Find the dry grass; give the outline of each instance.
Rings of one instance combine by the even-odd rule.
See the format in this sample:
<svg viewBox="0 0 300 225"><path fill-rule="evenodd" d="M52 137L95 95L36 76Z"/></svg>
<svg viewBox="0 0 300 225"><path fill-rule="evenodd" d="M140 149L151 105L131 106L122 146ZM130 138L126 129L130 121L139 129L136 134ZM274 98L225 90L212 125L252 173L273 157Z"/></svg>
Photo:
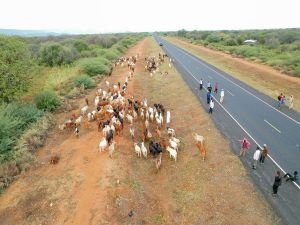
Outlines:
<svg viewBox="0 0 300 225"><path fill-rule="evenodd" d="M167 37L166 39L204 60L213 65L230 74L234 77L246 83L252 87L276 100L279 93L283 93L287 98L291 95L295 96L294 97L294 109L300 113L300 106L299 102L300 96L300 79L296 77L292 77L288 75L283 74L270 67L245 60L246 59L237 58L230 55L203 47L188 43L184 41L174 38Z"/></svg>

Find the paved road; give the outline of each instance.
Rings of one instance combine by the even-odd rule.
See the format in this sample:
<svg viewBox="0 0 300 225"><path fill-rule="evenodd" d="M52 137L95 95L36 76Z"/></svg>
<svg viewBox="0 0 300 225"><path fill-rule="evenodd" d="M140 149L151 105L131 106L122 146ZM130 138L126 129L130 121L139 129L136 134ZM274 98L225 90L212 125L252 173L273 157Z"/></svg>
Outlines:
<svg viewBox="0 0 300 225"><path fill-rule="evenodd" d="M208 106L206 103L206 90L199 91L199 81L201 77L204 82L204 88L209 80L212 85L218 82L220 91L222 87L225 91L225 97L222 105L218 103L219 99L219 94L213 94L216 100L215 109L212 117L215 123L225 136L231 140L233 147L237 153L239 149L238 140L246 136L251 139L251 150L245 159L241 159L248 170L251 177L274 208L281 216L284 224L300 224L300 191L296 185L290 184L285 184L280 187L280 198L275 200L270 195L275 171L279 168L283 171L291 172L295 170L300 171L300 115L293 111L286 109L278 110L276 100L270 98L255 90L220 70L195 57L189 53L166 41L156 36L156 41L163 44L163 49L174 61L175 66L191 89L197 96L204 107L208 110ZM259 165L256 171L251 170L251 158L255 148L257 145L261 146L265 143L269 146L271 157L267 158L265 165Z"/></svg>

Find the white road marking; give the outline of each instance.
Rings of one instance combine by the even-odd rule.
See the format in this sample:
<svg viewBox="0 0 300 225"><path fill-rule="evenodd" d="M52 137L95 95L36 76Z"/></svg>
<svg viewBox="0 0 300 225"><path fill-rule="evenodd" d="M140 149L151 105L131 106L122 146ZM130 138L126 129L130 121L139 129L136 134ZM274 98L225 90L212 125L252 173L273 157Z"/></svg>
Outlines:
<svg viewBox="0 0 300 225"><path fill-rule="evenodd" d="M263 100L253 94L244 88L237 84L232 81L214 69L205 64L199 60L197 60L193 57L192 57L179 48L176 48L184 54L190 57L195 61L202 64L204 66L218 74L233 84L237 86L243 90L247 93L254 97L268 106L280 113L286 117L293 121L299 125L300 125L300 122L296 120L285 114L273 106L269 104Z"/></svg>
<svg viewBox="0 0 300 225"><path fill-rule="evenodd" d="M240 123L236 120L224 106L212 95L212 97L220 106L237 124L255 143L258 147L263 148L259 144L249 133ZM269 153L267 156L268 157L269 157L274 164L285 174L286 174L286 172L270 155ZM190 70L183 64L179 61L178 61L192 77L198 82L199 82L194 76ZM300 186L297 183L293 181L294 185L300 190Z"/></svg>
<svg viewBox="0 0 300 225"><path fill-rule="evenodd" d="M280 133L282 132L273 125L271 123L264 119L264 123L265 122L278 132Z"/></svg>
<svg viewBox="0 0 300 225"><path fill-rule="evenodd" d="M227 91L230 95L234 96L234 94L232 94L228 89Z"/></svg>

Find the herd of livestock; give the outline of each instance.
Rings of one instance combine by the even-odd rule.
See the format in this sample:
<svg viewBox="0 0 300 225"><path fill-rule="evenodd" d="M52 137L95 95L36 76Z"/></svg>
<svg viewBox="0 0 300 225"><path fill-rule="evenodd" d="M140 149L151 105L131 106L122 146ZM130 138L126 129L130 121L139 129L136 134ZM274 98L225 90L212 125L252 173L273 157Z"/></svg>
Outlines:
<svg viewBox="0 0 300 225"><path fill-rule="evenodd" d="M170 157L176 161L178 151L182 143L176 136L175 129L170 127L171 117L171 112L165 109L164 105L160 103L149 104L146 98L139 99L127 93L128 84L134 77L135 66L139 56L135 55L130 57L122 57L113 64L113 67L119 66L123 67L127 65L129 71L124 81L113 84L106 80L105 87L99 88L96 92L94 101L94 105L90 104L88 98L85 99L86 105L81 108L79 115L73 113L69 119L59 126L60 130L73 130L76 136L79 136L80 127L91 128L91 123L96 122L98 131L102 133L102 137L99 144L99 151L101 152L107 149L111 158L116 147L115 136L121 136L126 129L133 143L133 148L138 157L148 158L148 153L155 157L155 164L158 171L162 162L162 157L163 151L168 152ZM145 57L145 71L149 72L151 77L155 73L159 73L163 75L159 70L159 66L165 62L166 54L159 54L159 57ZM204 160L205 156L204 140L203 137L193 132L193 136L197 143L196 144ZM171 68L172 59L169 59L169 67ZM161 134L165 133L165 137ZM164 74L169 74L166 71Z"/></svg>

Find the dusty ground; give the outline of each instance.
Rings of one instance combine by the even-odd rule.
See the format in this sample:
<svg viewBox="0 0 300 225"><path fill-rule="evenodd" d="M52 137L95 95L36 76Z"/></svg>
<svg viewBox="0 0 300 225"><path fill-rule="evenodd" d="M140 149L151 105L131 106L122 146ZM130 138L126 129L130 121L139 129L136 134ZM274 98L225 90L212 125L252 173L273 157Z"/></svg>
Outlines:
<svg viewBox="0 0 300 225"><path fill-rule="evenodd" d="M161 169L157 174L153 158L143 159L137 158L133 150L133 144L129 136L127 122L122 136L116 138L117 150L111 160L107 152L97 153L97 148L101 135L96 130L96 124L90 129L81 129L80 138L75 138L72 133L59 132L57 128L51 133L44 148L39 150L38 157L39 164L30 171L24 174L5 191L0 197L0 225L31 224L55 225L64 224L98 224L147 224L152 225L173 224L229 224L233 225L250 224L280 224L279 220L270 208L263 197L249 180L243 167L238 158L230 151L229 144L215 128L207 113L202 108L176 71L168 68L167 63L161 67L161 71L169 71L167 77L156 74L151 78L143 69L143 57L151 55L157 55L160 50L152 38L148 38L129 50L128 55L139 53L140 57L133 80L129 82L129 93L139 98L146 97L149 103L162 103L166 109L171 111L171 126L175 128L177 135L183 143L176 163L164 152ZM191 132L196 132L205 136L208 158L204 163L201 159L192 139ZM113 81L124 80L128 69L119 67L108 80ZM58 153L62 157L58 165L48 165L47 160L52 152ZM139 118L135 123L140 138L141 122ZM60 114L58 120L63 121L67 115ZM134 210L132 218L127 215L130 210ZM79 99L80 105L84 105L84 99ZM165 126L161 133L166 137ZM88 97L92 100L94 92ZM150 130L153 134L153 124Z"/></svg>
<svg viewBox="0 0 300 225"><path fill-rule="evenodd" d="M267 95L277 100L277 96L281 93L285 95L288 100L289 95L294 95L294 109L300 113L300 78L290 76L282 73L268 66L257 63L241 58L235 57L229 54L203 47L203 46L196 45L174 38L166 38L169 40L205 60L215 66L229 73L234 77L243 81L254 88Z"/></svg>

